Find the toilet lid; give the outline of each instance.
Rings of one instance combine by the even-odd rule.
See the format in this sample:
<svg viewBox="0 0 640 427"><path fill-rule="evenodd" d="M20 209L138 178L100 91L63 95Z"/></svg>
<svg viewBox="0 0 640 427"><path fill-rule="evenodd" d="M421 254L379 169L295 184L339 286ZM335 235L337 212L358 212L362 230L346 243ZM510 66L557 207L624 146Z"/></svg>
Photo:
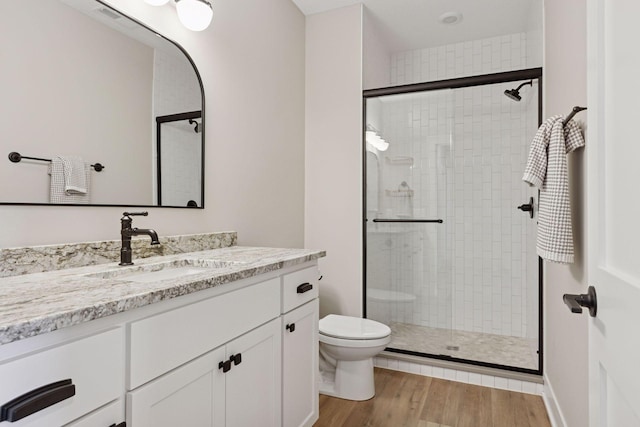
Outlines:
<svg viewBox="0 0 640 427"><path fill-rule="evenodd" d="M319 333L338 338L362 340L369 339L376 339L383 338L390 335L391 331L388 326L373 320L339 315L330 314L319 321Z"/></svg>

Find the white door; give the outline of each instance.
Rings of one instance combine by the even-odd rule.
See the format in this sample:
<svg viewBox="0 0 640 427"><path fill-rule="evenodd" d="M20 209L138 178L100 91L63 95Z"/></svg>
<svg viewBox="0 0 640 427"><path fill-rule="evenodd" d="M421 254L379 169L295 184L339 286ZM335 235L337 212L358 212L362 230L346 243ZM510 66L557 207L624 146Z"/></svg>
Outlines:
<svg viewBox="0 0 640 427"><path fill-rule="evenodd" d="M590 382L590 426L626 427L640 426L640 248L640 195L637 189L640 184L640 137L637 126L640 116L640 56L638 52L640 3L636 0L588 0L588 137L587 141L588 177L587 189L588 207L588 251L589 281L597 291L597 316L590 319L589 332Z"/></svg>

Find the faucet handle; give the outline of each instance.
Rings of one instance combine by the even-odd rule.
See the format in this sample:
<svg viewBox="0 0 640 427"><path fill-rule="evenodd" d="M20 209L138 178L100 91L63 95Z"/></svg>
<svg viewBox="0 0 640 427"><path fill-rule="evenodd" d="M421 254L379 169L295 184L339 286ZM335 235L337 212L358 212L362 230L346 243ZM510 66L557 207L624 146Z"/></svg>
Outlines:
<svg viewBox="0 0 640 427"><path fill-rule="evenodd" d="M144 212L123 212L123 216L127 217L134 216L148 216L148 212L146 211L142 211Z"/></svg>

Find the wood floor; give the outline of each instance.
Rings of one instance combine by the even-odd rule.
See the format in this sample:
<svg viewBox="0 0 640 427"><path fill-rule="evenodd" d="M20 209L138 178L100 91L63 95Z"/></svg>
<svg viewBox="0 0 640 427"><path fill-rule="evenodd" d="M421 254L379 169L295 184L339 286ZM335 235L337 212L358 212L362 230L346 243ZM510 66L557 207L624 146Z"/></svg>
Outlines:
<svg viewBox="0 0 640 427"><path fill-rule="evenodd" d="M402 427L406 426L431 427L551 427L541 396L495 389L379 368L375 368L376 397L368 401L356 402L320 395L320 417L313 427Z"/></svg>

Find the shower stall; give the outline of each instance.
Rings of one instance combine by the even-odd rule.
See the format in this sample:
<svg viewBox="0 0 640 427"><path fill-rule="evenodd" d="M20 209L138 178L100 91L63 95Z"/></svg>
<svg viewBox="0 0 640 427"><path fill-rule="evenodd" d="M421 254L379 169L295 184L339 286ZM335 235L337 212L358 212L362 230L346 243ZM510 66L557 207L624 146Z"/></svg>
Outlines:
<svg viewBox="0 0 640 427"><path fill-rule="evenodd" d="M530 143L540 123L542 69L529 69L364 91L364 220L364 304L366 317L385 323L392 328L392 340L387 351L455 361L528 373L540 374L542 368L541 319L541 264L535 250L538 193L522 181Z"/></svg>

